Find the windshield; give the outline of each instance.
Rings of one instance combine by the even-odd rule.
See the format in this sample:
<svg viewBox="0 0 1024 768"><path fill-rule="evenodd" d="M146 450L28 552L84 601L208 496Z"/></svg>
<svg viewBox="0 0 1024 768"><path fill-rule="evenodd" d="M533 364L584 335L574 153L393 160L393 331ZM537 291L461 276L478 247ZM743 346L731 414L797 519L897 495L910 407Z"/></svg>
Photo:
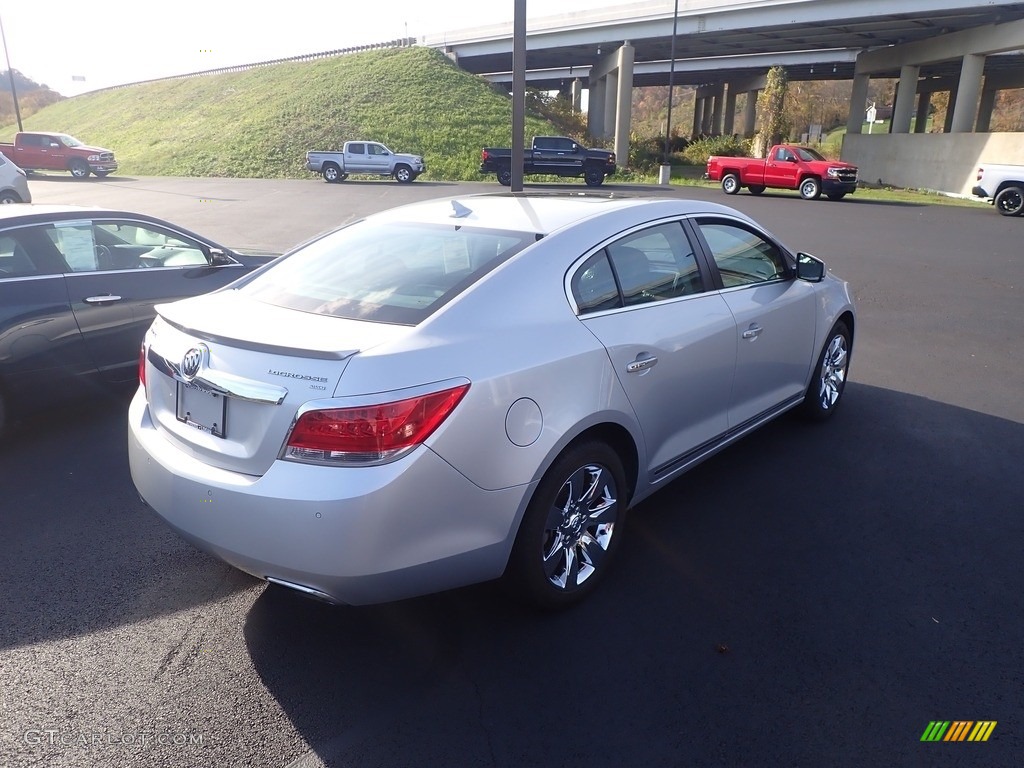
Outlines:
<svg viewBox="0 0 1024 768"><path fill-rule="evenodd" d="M535 241L536 234L472 228L462 226L362 221L309 243L238 287L241 293L269 304L317 314L390 323L416 325L508 258Z"/></svg>
<svg viewBox="0 0 1024 768"><path fill-rule="evenodd" d="M795 152L802 161L822 161L826 159L823 156L814 150L807 148L794 148Z"/></svg>
<svg viewBox="0 0 1024 768"><path fill-rule="evenodd" d="M71 136L62 134L57 137L61 143L68 147L75 147L84 146L82 142Z"/></svg>

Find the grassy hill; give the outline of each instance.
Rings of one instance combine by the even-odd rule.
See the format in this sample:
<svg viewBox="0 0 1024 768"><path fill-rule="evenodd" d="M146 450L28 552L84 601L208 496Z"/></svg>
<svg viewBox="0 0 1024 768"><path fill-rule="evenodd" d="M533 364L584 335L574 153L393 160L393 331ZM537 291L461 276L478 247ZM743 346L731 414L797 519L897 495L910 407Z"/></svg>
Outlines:
<svg viewBox="0 0 1024 768"><path fill-rule="evenodd" d="M310 62L287 63L241 72L158 82L78 96L45 108L24 121L26 130L65 131L86 142L114 149L123 174L271 178L310 178L303 165L307 149L334 149L350 138L384 141L392 150L425 155L430 179L477 179L481 146L510 146L511 101L481 79L459 69L440 52L419 47L366 52ZM527 116L526 135L558 133L558 129L538 117ZM17 127L0 128L0 139L10 141Z"/></svg>

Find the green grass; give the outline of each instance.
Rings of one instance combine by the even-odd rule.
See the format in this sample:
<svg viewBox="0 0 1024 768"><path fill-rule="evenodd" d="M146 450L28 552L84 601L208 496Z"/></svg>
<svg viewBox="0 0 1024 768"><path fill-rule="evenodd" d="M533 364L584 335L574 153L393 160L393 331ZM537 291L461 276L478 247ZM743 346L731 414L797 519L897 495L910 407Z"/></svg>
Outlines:
<svg viewBox="0 0 1024 768"><path fill-rule="evenodd" d="M309 62L288 63L241 72L159 82L74 97L43 109L24 122L27 130L65 131L86 142L114 149L123 174L268 178L309 178L304 166L306 150L338 149L345 140L366 139L382 141L395 151L425 155L430 179L477 179L481 147L511 145L511 101L474 75L464 72L437 51L419 47L368 52ZM528 115L525 128L528 135L553 133L551 123ZM0 138L9 141L16 129L12 125L0 130Z"/></svg>
<svg viewBox="0 0 1024 768"><path fill-rule="evenodd" d="M311 178L304 166L306 150L338 149L345 140L365 139L382 141L395 151L424 155L428 169L424 178L438 180L479 180L480 149L484 146L511 146L511 100L478 77L462 71L437 50L415 47L367 52L309 62L286 63L240 72L151 83L73 97L45 108L23 121L27 130L65 131L88 143L113 148L124 175L265 178ZM905 190L863 189L857 191L857 197L905 202L977 205L971 201ZM674 165L672 184L715 185L701 180L704 165ZM525 136L562 133L552 123L536 115L527 115ZM657 172L623 171L611 183L657 183ZM0 128L0 139L10 141L16 127ZM841 143L841 130L829 136L829 140ZM530 177L531 184L547 177ZM573 180L550 178L562 184Z"/></svg>

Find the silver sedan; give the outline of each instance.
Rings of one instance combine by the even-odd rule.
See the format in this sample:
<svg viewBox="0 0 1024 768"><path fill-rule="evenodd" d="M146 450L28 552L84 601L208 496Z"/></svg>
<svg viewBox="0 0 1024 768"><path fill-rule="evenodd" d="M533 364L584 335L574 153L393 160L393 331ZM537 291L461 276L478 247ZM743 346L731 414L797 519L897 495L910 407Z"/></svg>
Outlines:
<svg viewBox="0 0 1024 768"><path fill-rule="evenodd" d="M499 194L424 202L377 214L320 237L223 290L160 307L140 353L140 388L130 407L129 455L133 479L144 500L181 535L241 570L316 597L349 605L388 601L502 577L518 596L540 606L557 607L585 597L606 573L621 542L628 509L682 473L764 423L794 408L815 420L827 419L841 403L854 338L855 312L849 288L812 255L792 252L745 215L712 203L599 196Z"/></svg>

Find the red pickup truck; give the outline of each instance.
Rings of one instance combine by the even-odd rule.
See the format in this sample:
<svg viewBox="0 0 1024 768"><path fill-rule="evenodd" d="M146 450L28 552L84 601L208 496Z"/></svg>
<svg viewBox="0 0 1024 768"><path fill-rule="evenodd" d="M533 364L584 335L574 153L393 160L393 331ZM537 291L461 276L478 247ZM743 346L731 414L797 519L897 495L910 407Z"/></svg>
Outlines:
<svg viewBox="0 0 1024 768"><path fill-rule="evenodd" d="M103 178L119 168L113 152L103 148L88 146L68 134L41 132L17 132L14 143L0 143L0 152L23 170L68 170L74 178L85 179L92 173Z"/></svg>
<svg viewBox="0 0 1024 768"><path fill-rule="evenodd" d="M706 176L713 181L720 181L724 192L731 195L737 194L744 185L754 195L760 194L767 188L799 190L802 199L815 200L823 193L831 200L839 200L856 190L858 179L858 168L846 162L828 160L813 149L787 144L774 145L765 159L760 159L714 156L708 158Z"/></svg>

